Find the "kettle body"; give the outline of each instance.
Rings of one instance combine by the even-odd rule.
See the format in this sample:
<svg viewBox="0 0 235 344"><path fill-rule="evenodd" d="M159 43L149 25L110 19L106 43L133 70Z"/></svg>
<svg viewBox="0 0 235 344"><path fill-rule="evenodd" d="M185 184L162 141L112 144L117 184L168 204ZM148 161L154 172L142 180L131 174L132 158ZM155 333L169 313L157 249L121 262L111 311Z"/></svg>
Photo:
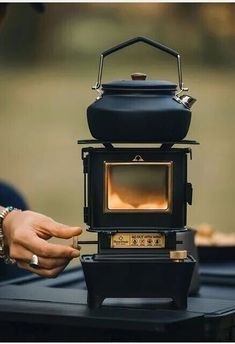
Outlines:
<svg viewBox="0 0 235 344"><path fill-rule="evenodd" d="M132 80L117 80L101 84L101 80L103 64L103 58L110 53L137 42L142 41L167 52L175 56L179 57L178 53L160 44L143 37L138 37L123 43L102 53L101 57L98 77L98 81L94 87L100 93L95 102L90 105L87 110L87 116L89 128L93 137L101 141L132 142L175 142L180 141L187 135L191 120L191 112L190 108L195 99L189 96L177 96L180 92L187 90L183 87L181 71L181 65L178 65L180 90L177 90L177 85L168 81L162 80L146 80L146 75L141 73L132 74Z"/></svg>
<svg viewBox="0 0 235 344"><path fill-rule="evenodd" d="M140 141L146 142L179 141L183 139L187 134L191 120L191 111L182 104L178 102L174 99L175 91L171 89L162 91L160 90L154 90L124 89L119 89L105 90L105 85L102 96L87 108L87 118L90 131L93 137L99 140L112 141L123 141L127 142Z"/></svg>

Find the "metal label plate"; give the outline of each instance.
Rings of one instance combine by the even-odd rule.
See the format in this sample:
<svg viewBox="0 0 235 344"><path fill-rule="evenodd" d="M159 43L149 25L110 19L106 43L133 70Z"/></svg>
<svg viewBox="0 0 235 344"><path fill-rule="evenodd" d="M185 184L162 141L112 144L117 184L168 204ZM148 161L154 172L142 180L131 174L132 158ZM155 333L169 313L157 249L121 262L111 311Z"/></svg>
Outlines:
<svg viewBox="0 0 235 344"><path fill-rule="evenodd" d="M165 235L162 233L117 233L111 236L111 248L165 248Z"/></svg>

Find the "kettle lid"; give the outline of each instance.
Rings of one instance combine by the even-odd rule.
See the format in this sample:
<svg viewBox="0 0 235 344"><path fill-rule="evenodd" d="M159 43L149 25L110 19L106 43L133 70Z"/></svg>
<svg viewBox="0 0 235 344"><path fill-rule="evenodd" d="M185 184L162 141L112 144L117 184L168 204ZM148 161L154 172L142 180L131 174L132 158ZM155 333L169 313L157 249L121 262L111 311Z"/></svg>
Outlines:
<svg viewBox="0 0 235 344"><path fill-rule="evenodd" d="M102 85L102 89L107 91L111 90L116 91L125 91L125 90L129 91L133 90L134 91L138 90L139 91L176 91L177 85L168 81L164 80L141 80L137 79L135 80L115 80L107 83L103 83Z"/></svg>

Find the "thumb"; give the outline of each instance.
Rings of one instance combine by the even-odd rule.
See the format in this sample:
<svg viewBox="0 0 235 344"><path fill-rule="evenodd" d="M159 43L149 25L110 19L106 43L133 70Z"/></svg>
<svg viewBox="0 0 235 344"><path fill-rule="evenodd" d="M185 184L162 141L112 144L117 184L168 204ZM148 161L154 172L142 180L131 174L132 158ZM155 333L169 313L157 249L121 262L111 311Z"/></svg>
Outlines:
<svg viewBox="0 0 235 344"><path fill-rule="evenodd" d="M80 235L82 233L82 229L79 227L72 227L56 222L50 224L49 228L47 228L51 235L55 237L64 239L68 239L74 236Z"/></svg>

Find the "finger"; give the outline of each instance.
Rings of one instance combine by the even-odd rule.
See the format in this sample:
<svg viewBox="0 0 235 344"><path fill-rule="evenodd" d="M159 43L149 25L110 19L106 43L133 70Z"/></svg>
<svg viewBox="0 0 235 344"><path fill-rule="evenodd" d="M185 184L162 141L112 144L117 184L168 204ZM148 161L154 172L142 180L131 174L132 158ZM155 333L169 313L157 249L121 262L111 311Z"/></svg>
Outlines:
<svg viewBox="0 0 235 344"><path fill-rule="evenodd" d="M25 262L21 261L17 261L17 266L20 268L30 271L30 272L38 274L38 275L43 277L52 278L57 277L59 273L60 273L64 270L67 265L66 263L64 266L57 267L53 269L42 269L44 268L37 269L33 268L28 264Z"/></svg>
<svg viewBox="0 0 235 344"><path fill-rule="evenodd" d="M43 257L59 258L68 257L73 258L78 257L80 256L80 252L76 249L72 248L73 247L58 244L54 244L50 243L45 240L40 238L35 234L30 233L30 235L25 235L22 239L22 245L27 249L37 255Z"/></svg>
<svg viewBox="0 0 235 344"><path fill-rule="evenodd" d="M66 264L72 259L71 257L67 258L68 257L60 258L50 258L38 257L39 259L39 263L40 267L47 269L52 269L56 267L62 266ZM33 253L21 246L19 246L14 249L13 253L10 253L10 257L18 261L20 261L28 263L31 261L33 254Z"/></svg>
<svg viewBox="0 0 235 344"><path fill-rule="evenodd" d="M52 269L59 267L66 266L71 260L71 258L50 258L38 257L38 261L40 268L49 269L49 270Z"/></svg>
<svg viewBox="0 0 235 344"><path fill-rule="evenodd" d="M79 227L70 227L66 225L53 221L52 221L45 224L44 225L49 232L50 235L55 237L64 239L68 239L74 236L80 235L82 233L82 229ZM43 227L42 229L44 229Z"/></svg>
<svg viewBox="0 0 235 344"><path fill-rule="evenodd" d="M29 251L29 250L22 246L17 244L13 244L15 245L11 245L9 251L10 258L12 258L16 260L23 260L27 262L32 258L32 252Z"/></svg>
<svg viewBox="0 0 235 344"><path fill-rule="evenodd" d="M28 263L31 261L33 254L32 252L19 245L14 245L10 250L10 257L18 261L20 261ZM67 258L68 257L60 258L50 258L38 257L39 259L39 263L40 267L47 269L53 269L53 268L62 266L66 264L72 259L71 257Z"/></svg>

